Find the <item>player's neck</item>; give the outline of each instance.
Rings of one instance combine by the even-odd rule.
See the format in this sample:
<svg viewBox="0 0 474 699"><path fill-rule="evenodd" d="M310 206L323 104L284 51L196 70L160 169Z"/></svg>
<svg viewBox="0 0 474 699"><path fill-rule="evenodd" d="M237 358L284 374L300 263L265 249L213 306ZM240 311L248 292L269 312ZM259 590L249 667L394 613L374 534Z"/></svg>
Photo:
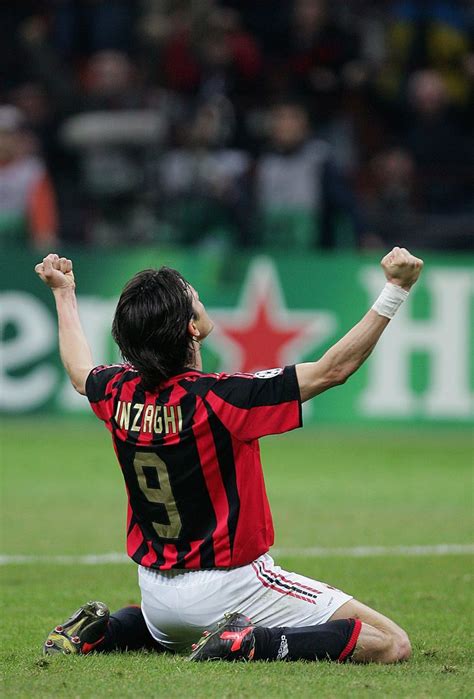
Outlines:
<svg viewBox="0 0 474 699"><path fill-rule="evenodd" d="M191 362L189 363L189 367L196 370L201 371L202 369L201 346L197 340L193 340L193 356Z"/></svg>

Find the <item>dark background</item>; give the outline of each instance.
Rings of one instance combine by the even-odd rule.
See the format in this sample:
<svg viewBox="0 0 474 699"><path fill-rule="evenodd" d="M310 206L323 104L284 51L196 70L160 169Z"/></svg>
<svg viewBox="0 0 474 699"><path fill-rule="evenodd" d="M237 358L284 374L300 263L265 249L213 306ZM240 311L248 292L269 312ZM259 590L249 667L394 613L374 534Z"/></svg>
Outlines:
<svg viewBox="0 0 474 699"><path fill-rule="evenodd" d="M48 2L2 2L0 12L0 247L29 245L44 250L60 243L99 246L167 244L221 248L264 246L277 249L382 248L395 244L435 249L465 250L474 248L472 100L474 68L472 3L450 0L393 2L301 0L174 0L59 0Z"/></svg>

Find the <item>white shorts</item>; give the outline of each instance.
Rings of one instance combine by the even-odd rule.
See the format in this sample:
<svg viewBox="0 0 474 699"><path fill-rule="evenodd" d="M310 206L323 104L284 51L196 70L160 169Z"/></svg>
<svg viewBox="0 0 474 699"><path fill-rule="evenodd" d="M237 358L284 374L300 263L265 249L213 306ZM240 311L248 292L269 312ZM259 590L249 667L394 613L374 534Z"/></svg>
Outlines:
<svg viewBox="0 0 474 699"><path fill-rule="evenodd" d="M201 636L202 631L215 625L226 612L239 612L248 616L253 624L268 627L317 625L326 622L340 606L353 598L343 592L326 584L292 572L286 572L276 565L270 555L264 554L251 564L237 568L229 569L159 571L139 566L139 581L142 597L142 612L151 635L168 649L176 651L184 651Z"/></svg>

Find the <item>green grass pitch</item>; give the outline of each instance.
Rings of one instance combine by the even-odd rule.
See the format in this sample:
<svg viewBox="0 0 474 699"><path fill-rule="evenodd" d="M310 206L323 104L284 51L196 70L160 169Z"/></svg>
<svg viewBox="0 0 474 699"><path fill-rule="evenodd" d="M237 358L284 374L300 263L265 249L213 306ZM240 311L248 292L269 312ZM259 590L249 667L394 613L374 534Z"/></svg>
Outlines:
<svg viewBox="0 0 474 699"><path fill-rule="evenodd" d="M301 550L310 547L401 546L472 543L471 487L472 437L465 431L323 431L305 431L261 441L268 490L274 513L277 546L285 552L277 560L285 567L335 584L399 622L410 633L415 653L410 663L396 666L356 666L321 663L190 664L180 657L142 653L43 658L39 650L47 632L87 599L98 598L115 608L140 600L134 564L93 565L52 563L40 559L34 562L2 565L1 661L4 697L207 697L404 697L472 697L472 561L468 555L422 556L393 555L358 557L305 555ZM21 420L4 420L1 430L2 494L1 553L45 556L116 552L124 551L125 492L106 430L88 420L47 422L27 416Z"/></svg>

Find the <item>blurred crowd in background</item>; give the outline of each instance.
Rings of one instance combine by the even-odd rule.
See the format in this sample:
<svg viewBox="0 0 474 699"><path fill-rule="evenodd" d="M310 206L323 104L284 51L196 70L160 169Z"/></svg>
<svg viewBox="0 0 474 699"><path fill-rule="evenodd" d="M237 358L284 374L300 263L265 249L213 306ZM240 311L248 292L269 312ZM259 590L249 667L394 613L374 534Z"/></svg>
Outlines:
<svg viewBox="0 0 474 699"><path fill-rule="evenodd" d="M45 250L60 242L98 246L167 243L195 246L275 247L279 249L376 248L399 244L425 249L474 249L473 157L474 3L457 1L285 0L26 0L0 4L0 246L27 245Z"/></svg>

